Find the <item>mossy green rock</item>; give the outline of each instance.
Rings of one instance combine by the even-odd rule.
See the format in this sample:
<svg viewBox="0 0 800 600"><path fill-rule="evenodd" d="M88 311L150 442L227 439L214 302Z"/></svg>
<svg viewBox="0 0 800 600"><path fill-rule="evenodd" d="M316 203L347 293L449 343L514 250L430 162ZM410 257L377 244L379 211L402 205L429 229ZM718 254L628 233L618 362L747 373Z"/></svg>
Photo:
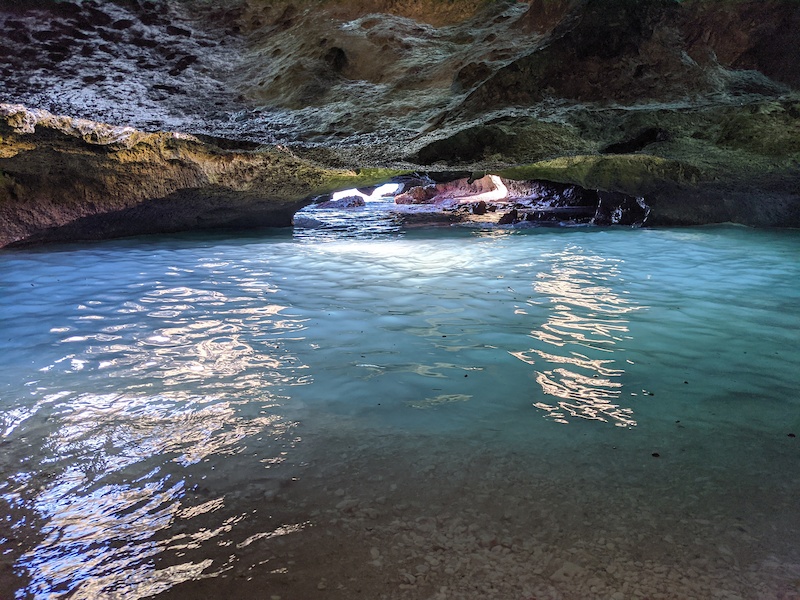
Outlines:
<svg viewBox="0 0 800 600"><path fill-rule="evenodd" d="M578 156L561 157L532 164L505 169L499 173L503 177L520 180L539 179L578 185L585 188L626 193L630 195L647 196L656 193L665 186L696 185L701 174L698 169L680 162L647 155L582 155Z"/></svg>

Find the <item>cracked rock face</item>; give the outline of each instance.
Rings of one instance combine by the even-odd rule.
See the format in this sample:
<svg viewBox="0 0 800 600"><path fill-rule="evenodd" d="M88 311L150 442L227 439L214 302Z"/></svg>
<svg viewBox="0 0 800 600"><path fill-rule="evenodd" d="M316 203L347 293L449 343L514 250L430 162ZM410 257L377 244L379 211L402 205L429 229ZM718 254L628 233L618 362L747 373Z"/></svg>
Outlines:
<svg viewBox="0 0 800 600"><path fill-rule="evenodd" d="M126 227L104 227L102 215L168 203L173 216L161 229L288 223L293 209L311 201L307 196L331 188L314 179L356 169L385 169L386 178L404 172L498 174L521 181L540 180L647 198L652 224L690 224L731 221L754 225L800 226L800 55L800 9L793 0L547 0L515 1L353 0L348 2L267 0L146 0L86 1L24 0L0 8L0 102L25 108L4 108L0 147L0 203L5 219L0 243L47 238L57 228L64 239L94 229L97 237L135 233L142 219L165 218L162 210L125 214ZM153 154L128 164L120 159L119 141L97 143L115 127L134 127L136 140L163 130L192 136L191 140L166 135L157 142L137 142ZM252 183L274 178L276 154L308 166L293 180L284 194ZM53 115L85 120L81 136L66 134ZM217 207L212 218L191 213L196 197ZM158 169L157 184L130 185L122 174L141 180ZM252 202L233 202L225 189L251 193ZM247 169L226 168L222 185L216 178L220 164L248 163ZM166 158L162 145L180 144L181 159ZM90 216L98 222L72 230L62 227ZM22 118L40 120L35 132L14 123ZM44 209L73 203L72 212ZM49 166L54 159L64 166L59 175Z"/></svg>

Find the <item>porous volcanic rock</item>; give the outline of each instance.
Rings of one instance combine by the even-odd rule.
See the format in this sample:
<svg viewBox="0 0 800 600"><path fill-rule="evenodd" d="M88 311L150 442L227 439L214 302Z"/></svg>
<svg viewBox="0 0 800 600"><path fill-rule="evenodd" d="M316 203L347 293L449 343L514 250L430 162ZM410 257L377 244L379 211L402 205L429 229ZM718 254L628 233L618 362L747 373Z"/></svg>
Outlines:
<svg viewBox="0 0 800 600"><path fill-rule="evenodd" d="M450 0L298 0L131 0L95 1L20 0L0 6L0 102L25 106L28 113L59 115L138 130L138 148L152 147L152 156L182 156L124 162L119 144L96 144L42 124L34 135L3 125L2 183L3 241L48 239L44 232L60 228L60 237L118 235L154 230L152 211L126 212L123 227L76 221L94 215L117 215L139 203L185 198L159 219L164 229L288 223L291 212L331 186L289 178L275 165L284 160L324 173L378 168L437 179L494 173L522 181L543 180L648 199L651 224L693 224L729 221L764 226L800 226L800 8L794 0ZM230 207L250 193L250 212L241 218L232 216ZM189 206L207 206L201 219Z"/></svg>

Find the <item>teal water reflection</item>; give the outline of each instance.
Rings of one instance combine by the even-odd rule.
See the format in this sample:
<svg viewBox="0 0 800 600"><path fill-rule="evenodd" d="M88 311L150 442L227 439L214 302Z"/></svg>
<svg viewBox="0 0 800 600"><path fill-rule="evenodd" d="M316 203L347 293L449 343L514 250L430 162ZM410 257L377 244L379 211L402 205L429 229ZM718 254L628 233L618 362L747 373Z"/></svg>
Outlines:
<svg viewBox="0 0 800 600"><path fill-rule="evenodd" d="M276 509L273 500L321 464L345 470L354 450L392 435L437 437L452 450L452 472L465 471L458 459L483 438L498 438L510 452L536 452L535 461L556 463L577 432L599 446L620 443L621 436L661 434L676 423L758 432L777 426L796 429L800 315L800 240L790 233L714 229L691 231L641 231L417 232L348 238L272 233L263 238L156 238L0 254L0 349L4 363L0 379L0 499L5 517L0 526L0 553L9 569L0 579L0 597L141 598L168 591L183 582L222 577L238 569L246 552L255 565L275 560L274 540L301 536L315 526L313 507ZM317 441L332 431L349 432L353 439L335 450ZM398 471L415 473L397 456ZM349 511L347 496L335 500ZM599 473L612 462L592 465ZM360 470L352 480L369 480Z"/></svg>

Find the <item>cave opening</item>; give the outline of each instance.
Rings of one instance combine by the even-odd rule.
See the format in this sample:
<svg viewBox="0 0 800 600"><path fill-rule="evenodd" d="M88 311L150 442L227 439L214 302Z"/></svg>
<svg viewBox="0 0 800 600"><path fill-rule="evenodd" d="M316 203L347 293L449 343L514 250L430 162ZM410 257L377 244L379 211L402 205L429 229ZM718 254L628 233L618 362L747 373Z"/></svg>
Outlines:
<svg viewBox="0 0 800 600"><path fill-rule="evenodd" d="M343 190L313 198L307 206L296 214L294 220L295 229L357 230L362 227L375 232L398 229L409 226L459 225L478 228L509 227L520 228L546 226L572 227L617 225L638 227L646 223L651 210L644 198L631 196L618 192L590 189L576 185L543 180L513 180L494 174L444 173L426 172L399 176L379 185Z"/></svg>

